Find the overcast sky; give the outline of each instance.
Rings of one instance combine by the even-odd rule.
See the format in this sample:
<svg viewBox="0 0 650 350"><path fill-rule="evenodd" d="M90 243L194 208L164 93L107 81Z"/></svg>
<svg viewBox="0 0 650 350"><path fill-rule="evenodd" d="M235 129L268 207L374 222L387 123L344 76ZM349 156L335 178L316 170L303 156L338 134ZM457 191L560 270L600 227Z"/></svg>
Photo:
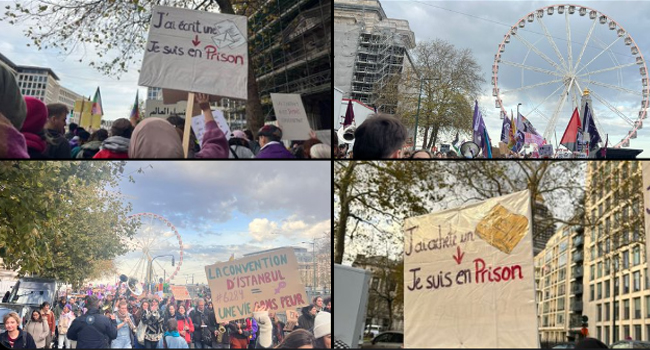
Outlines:
<svg viewBox="0 0 650 350"><path fill-rule="evenodd" d="M499 109L495 109L495 99L492 95L492 67L499 45L512 26L529 13L545 6L554 5L558 2L540 1L456 1L382 0L382 5L388 17L408 20L418 42L426 40L443 39L452 43L458 48L470 48L479 64L486 82L483 87L483 95L479 99L479 105L487 111L485 118L490 136L495 144L500 136L501 124ZM521 102L520 112L531 120L541 135L549 122L558 103L561 89L552 95L558 87L562 87L561 81L553 82L561 77L506 65L503 60L552 71L556 69L521 41L512 37L510 43L506 45L499 68L498 84L501 92L546 82L552 83L534 88L502 94L502 99L508 111L515 110L517 103ZM581 89L587 87L621 113L632 120L638 117L641 105L641 77L638 65L634 64L620 69L581 77ZM650 39L647 34L650 30L650 1L590 1L580 3L604 14L618 23L630 34L645 57L649 57ZM616 31L597 23L578 67L578 75L634 62L630 47L624 44L625 36L612 45L607 52L591 62L600 52L618 38ZM629 124L594 96L592 101L603 140L608 133L611 145L621 140L631 128ZM526 27L518 30L518 34L556 64L562 65L551 43L546 39L542 25L535 19L532 23L526 21ZM577 12L568 18L574 67L592 24L588 14L582 18ZM551 17L545 12L542 19L561 55L566 61L568 54L566 16L557 14L557 9ZM552 137L555 145L555 132L560 140L571 116L574 102L569 98L560 112ZM639 130L637 139L631 140L630 148L650 150L647 129ZM596 84L610 84L634 91L623 92Z"/></svg>
<svg viewBox="0 0 650 350"><path fill-rule="evenodd" d="M180 270L178 282L185 283L185 275L194 273L194 282L206 282L204 266L220 261L226 261L234 253L236 258L241 258L243 254L281 246L296 246L306 248L311 252L311 245L300 243L306 240L323 237L325 232L330 233L331 221L331 164L327 162L294 163L290 162L265 162L261 164L242 162L143 162L129 161L124 174L132 174L137 183L130 183L125 179L118 188L134 206L132 214L146 212L161 215L174 225L181 236L184 248L183 263ZM177 262L179 257L179 244L163 225L159 226L146 224L159 231L161 246L151 254L174 254ZM119 273L128 273L142 253L135 253L119 260L123 270ZM171 266L170 258L159 258L156 262L160 261L169 274L175 267ZM139 168L145 170L144 175L136 172Z"/></svg>
<svg viewBox="0 0 650 350"><path fill-rule="evenodd" d="M50 48L39 51L23 33L30 26L25 23L11 25L4 21L0 21L0 32L3 36L0 40L0 52L17 65L31 65L51 68L60 79L59 82L63 87L67 88L80 95L93 97L98 86L101 88L102 100L106 120L112 120L120 118L129 118L138 89L140 98L145 100L147 88L138 86L137 82L139 75L140 63L131 66L128 72L121 75L119 80L114 76L106 76L88 65L95 52L93 46L88 44L86 51L78 48L71 55L62 55L55 49ZM15 2L11 1L0 1L0 17L4 17L5 7ZM143 54L143 52L136 52L135 57ZM28 42L32 45L27 47ZM78 61L83 58L83 62Z"/></svg>

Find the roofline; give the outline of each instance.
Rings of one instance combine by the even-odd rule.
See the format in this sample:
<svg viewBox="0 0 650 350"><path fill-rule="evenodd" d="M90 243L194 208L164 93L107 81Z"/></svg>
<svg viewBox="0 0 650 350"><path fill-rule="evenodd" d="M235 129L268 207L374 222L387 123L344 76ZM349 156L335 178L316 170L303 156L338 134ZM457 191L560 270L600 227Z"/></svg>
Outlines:
<svg viewBox="0 0 650 350"><path fill-rule="evenodd" d="M33 66L26 66L18 65L16 70L18 71L22 69L37 69L46 71L50 73L56 80L60 80L60 78L54 73L52 69L43 67Z"/></svg>

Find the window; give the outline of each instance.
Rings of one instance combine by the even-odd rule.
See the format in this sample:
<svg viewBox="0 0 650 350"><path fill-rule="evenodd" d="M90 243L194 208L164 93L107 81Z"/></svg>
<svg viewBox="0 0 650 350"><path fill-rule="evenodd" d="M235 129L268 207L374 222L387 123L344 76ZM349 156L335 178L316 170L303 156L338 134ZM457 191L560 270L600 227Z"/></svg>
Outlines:
<svg viewBox="0 0 650 350"><path fill-rule="evenodd" d="M567 247L567 241L565 240L566 241L562 241L559 245L559 253L561 253L565 251L566 251Z"/></svg>
<svg viewBox="0 0 650 350"><path fill-rule="evenodd" d="M609 326L605 326L605 329L603 339L604 339L603 341L605 344L609 344L610 343L610 339Z"/></svg>
<svg viewBox="0 0 650 350"><path fill-rule="evenodd" d="M640 319L641 317L641 299L639 296L638 298L634 298L634 319Z"/></svg>
<svg viewBox="0 0 650 350"><path fill-rule="evenodd" d="M563 283L559 285L558 290L558 295L561 296L565 294L565 285L567 284Z"/></svg>
<svg viewBox="0 0 650 350"><path fill-rule="evenodd" d="M638 242L639 240L639 227L635 225L633 233L633 237L632 238L634 242Z"/></svg>
<svg viewBox="0 0 650 350"><path fill-rule="evenodd" d="M602 321L602 304L597 304L597 321Z"/></svg>
<svg viewBox="0 0 650 350"><path fill-rule="evenodd" d="M590 280L594 280L595 276L595 266L593 263L590 267Z"/></svg>
<svg viewBox="0 0 650 350"><path fill-rule="evenodd" d="M604 288L605 298L611 297L610 296L610 280L606 280L604 283Z"/></svg>
<svg viewBox="0 0 650 350"><path fill-rule="evenodd" d="M610 243L611 241L609 237L608 237L605 242L605 253L609 253L610 251Z"/></svg>
<svg viewBox="0 0 650 350"><path fill-rule="evenodd" d="M633 249L633 266L636 266L640 264L640 248L639 246L635 246Z"/></svg>
<svg viewBox="0 0 650 350"><path fill-rule="evenodd" d="M592 283L590 286L590 301L593 301L594 299L595 291L595 287Z"/></svg>
<svg viewBox="0 0 650 350"><path fill-rule="evenodd" d="M646 312L646 318L650 318L650 296L645 296Z"/></svg>
<svg viewBox="0 0 650 350"><path fill-rule="evenodd" d="M629 252L630 251L626 250L622 253L623 261L623 269L625 269L629 268Z"/></svg>
<svg viewBox="0 0 650 350"><path fill-rule="evenodd" d="M603 266L602 262L598 262L597 265L597 277L600 278L602 277L602 264Z"/></svg>
<svg viewBox="0 0 650 350"><path fill-rule="evenodd" d="M601 257L603 254L603 243L601 240L598 244L597 249L598 247L598 257Z"/></svg>
<svg viewBox="0 0 650 350"><path fill-rule="evenodd" d="M566 265L567 259L566 253L562 253L559 255L558 262L558 267L562 267Z"/></svg>
<svg viewBox="0 0 650 350"><path fill-rule="evenodd" d="M605 226L605 230L606 234L610 234L611 232L610 228L611 228L610 222L610 218L609 217L606 219Z"/></svg>
<svg viewBox="0 0 650 350"><path fill-rule="evenodd" d="M597 285L597 298L598 300L602 299L602 285L603 284L599 283Z"/></svg>
<svg viewBox="0 0 650 350"><path fill-rule="evenodd" d="M557 317L557 321L556 326L563 326L564 323L563 314L558 314Z"/></svg>
<svg viewBox="0 0 650 350"><path fill-rule="evenodd" d="M609 258L605 260L604 267L604 275L609 275L610 273L610 262Z"/></svg>
<svg viewBox="0 0 650 350"><path fill-rule="evenodd" d="M558 299L557 306L557 310L559 311L563 311L564 309L565 303L565 299L566 298L562 297Z"/></svg>
<svg viewBox="0 0 650 350"><path fill-rule="evenodd" d="M624 276L623 274L623 290L622 294L626 294L629 293L629 274L625 274Z"/></svg>
<svg viewBox="0 0 650 350"><path fill-rule="evenodd" d="M614 327L613 342L617 342L619 339L619 326L616 326Z"/></svg>
<svg viewBox="0 0 650 350"><path fill-rule="evenodd" d="M621 319L625 320L629 319L630 313L630 301L631 300L627 299L623 301L623 318Z"/></svg>
<svg viewBox="0 0 650 350"><path fill-rule="evenodd" d="M563 268L558 271L558 278L560 282L566 278L566 270L567 269Z"/></svg>
<svg viewBox="0 0 650 350"><path fill-rule="evenodd" d="M610 319L610 303L605 303L604 306L605 313L605 317L604 321L609 321Z"/></svg>
<svg viewBox="0 0 650 350"><path fill-rule="evenodd" d="M641 325L634 325L634 339L642 339L641 329Z"/></svg>
<svg viewBox="0 0 650 350"><path fill-rule="evenodd" d="M636 271L634 272L633 273L633 287L635 292L641 290L640 273L640 271Z"/></svg>
<svg viewBox="0 0 650 350"><path fill-rule="evenodd" d="M591 259L595 259L596 257L596 245L594 244L591 248L591 256L590 254Z"/></svg>
<svg viewBox="0 0 650 350"><path fill-rule="evenodd" d="M601 327L599 325L598 327L597 325L596 330L597 339L602 339L601 331Z"/></svg>
<svg viewBox="0 0 650 350"><path fill-rule="evenodd" d="M624 338L626 338L630 336L630 326L628 325L626 325L622 328L624 328Z"/></svg>
<svg viewBox="0 0 650 350"><path fill-rule="evenodd" d="M615 320L619 320L619 302L617 301L615 302L614 303L614 312L613 310L614 315L613 316Z"/></svg>

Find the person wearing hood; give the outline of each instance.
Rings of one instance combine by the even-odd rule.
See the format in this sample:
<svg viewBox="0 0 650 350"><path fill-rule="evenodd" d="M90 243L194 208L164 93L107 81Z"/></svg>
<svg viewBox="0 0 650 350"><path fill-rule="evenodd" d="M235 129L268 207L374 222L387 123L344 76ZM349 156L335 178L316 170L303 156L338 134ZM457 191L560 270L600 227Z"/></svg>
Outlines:
<svg viewBox="0 0 650 350"><path fill-rule="evenodd" d="M254 154L250 148L250 144L246 134L242 130L237 130L232 133L231 137L228 142L230 150L229 159L249 159L254 158Z"/></svg>
<svg viewBox="0 0 650 350"><path fill-rule="evenodd" d="M166 120L157 118L148 118L138 123L133 132L129 149L129 158L184 158L182 141L178 136L176 129L171 123ZM212 115L211 109L209 103L209 95L198 93L196 97L205 119L205 132L202 139L201 150L194 155L195 158L227 158L229 153L228 148L228 143L224 133L218 126Z"/></svg>
<svg viewBox="0 0 650 350"><path fill-rule="evenodd" d="M0 158L29 158L24 136L19 131L22 127L24 121L26 117L26 105L17 83L14 75L4 64L0 62Z"/></svg>
<svg viewBox="0 0 650 350"><path fill-rule="evenodd" d="M78 142L76 146L72 148L71 152L71 156L73 159L76 158L79 153L81 149L81 146L85 144L89 141L90 137L90 133L84 130L80 130L82 131L78 131L78 136L75 136L75 138L78 138Z"/></svg>
<svg viewBox="0 0 650 350"><path fill-rule="evenodd" d="M44 154L46 147L45 137L43 129L48 117L48 111L46 105L37 98L27 96L24 98L27 109L27 115L22 127L21 132L25 138L29 156L33 159L39 159L46 158Z"/></svg>
<svg viewBox="0 0 650 350"><path fill-rule="evenodd" d="M318 313L315 318L313 335L315 339L315 348L324 349L324 348L328 349L331 348L331 314L327 312L323 311Z"/></svg>
<svg viewBox="0 0 650 350"><path fill-rule="evenodd" d="M22 349L35 349L36 345L33 337L25 331L20 329L20 318L17 313L12 311L4 315L3 322L6 331L0 334L0 344L7 348Z"/></svg>
<svg viewBox="0 0 650 350"><path fill-rule="evenodd" d="M69 113L68 107L63 104L57 103L47 105L48 115L46 123L44 127L47 144L45 154L48 158L57 159L69 159L71 154L69 142L64 136L66 122L66 118Z"/></svg>
<svg viewBox="0 0 650 350"><path fill-rule="evenodd" d="M58 331L59 337L58 342L59 348L62 348L64 341L66 345L66 349L71 349L71 340L66 337L66 334L68 329L72 323L74 321L75 317L72 311L71 312L72 308L70 304L66 304L63 309L58 319Z"/></svg>
<svg viewBox="0 0 650 350"><path fill-rule="evenodd" d="M298 320L298 328L304 329L309 331L313 331L314 326L314 322L317 311L317 307L311 303L310 305L305 307L301 310L302 314Z"/></svg>
<svg viewBox="0 0 650 350"><path fill-rule="evenodd" d="M129 120L124 118L121 118L114 121L111 128L111 136L104 140L101 146L101 150L95 154L94 159L128 159L128 150L132 133L134 128Z"/></svg>
<svg viewBox="0 0 650 350"><path fill-rule="evenodd" d="M104 129L99 129L92 134L88 142L81 146L79 152L76 157L78 159L91 159L99 152L101 147L103 143L108 137L108 131Z"/></svg>
<svg viewBox="0 0 650 350"><path fill-rule="evenodd" d="M159 341L157 347L157 348L162 349L166 348L169 349L185 349L189 348L185 338L181 337L178 330L178 324L176 318L172 318L167 321L166 326L167 330Z"/></svg>
<svg viewBox="0 0 650 350"><path fill-rule="evenodd" d="M255 158L261 159L287 158L291 159L295 158L291 152L287 150L281 142L282 136L282 130L274 125L265 125L259 130L258 134L259 142L262 148Z"/></svg>

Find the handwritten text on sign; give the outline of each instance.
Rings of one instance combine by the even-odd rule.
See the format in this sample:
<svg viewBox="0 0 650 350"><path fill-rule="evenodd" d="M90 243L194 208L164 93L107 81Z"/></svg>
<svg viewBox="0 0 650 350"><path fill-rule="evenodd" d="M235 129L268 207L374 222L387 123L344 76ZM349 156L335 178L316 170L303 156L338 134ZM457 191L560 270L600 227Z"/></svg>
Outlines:
<svg viewBox="0 0 650 350"><path fill-rule="evenodd" d="M251 315L256 304L264 304L269 310L276 311L294 309L300 306L307 305L304 287L300 280L297 261L293 249L287 248L242 259L206 266L206 274L211 291L216 318L220 322L244 318Z"/></svg>
<svg viewBox="0 0 650 350"><path fill-rule="evenodd" d="M446 348L469 347L513 347L517 346L538 347L536 308L533 271L529 192L523 191L518 193L494 198L481 202L436 213L406 219L404 225L405 240L404 311L405 347L427 347L433 344ZM431 334L430 329L438 331Z"/></svg>
<svg viewBox="0 0 650 350"><path fill-rule="evenodd" d="M283 133L283 140L305 140L309 139L310 126L307 117L301 98L299 94L287 94L271 93L271 97L276 118Z"/></svg>
<svg viewBox="0 0 650 350"><path fill-rule="evenodd" d="M220 96L242 99L247 99L247 69L248 61L246 17L160 6L156 6L153 10L149 35L139 81L139 85L205 93Z"/></svg>

